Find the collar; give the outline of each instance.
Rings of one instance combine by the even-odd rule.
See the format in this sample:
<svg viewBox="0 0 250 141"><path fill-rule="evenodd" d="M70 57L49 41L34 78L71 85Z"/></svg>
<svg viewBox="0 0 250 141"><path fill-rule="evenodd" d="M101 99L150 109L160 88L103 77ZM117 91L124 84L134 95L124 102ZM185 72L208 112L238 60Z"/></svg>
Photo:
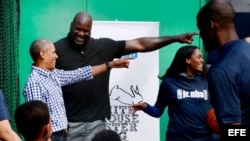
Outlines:
<svg viewBox="0 0 250 141"><path fill-rule="evenodd" d="M46 76L48 77L51 73L53 71L46 70L33 65L32 66L32 71L35 71L41 75Z"/></svg>

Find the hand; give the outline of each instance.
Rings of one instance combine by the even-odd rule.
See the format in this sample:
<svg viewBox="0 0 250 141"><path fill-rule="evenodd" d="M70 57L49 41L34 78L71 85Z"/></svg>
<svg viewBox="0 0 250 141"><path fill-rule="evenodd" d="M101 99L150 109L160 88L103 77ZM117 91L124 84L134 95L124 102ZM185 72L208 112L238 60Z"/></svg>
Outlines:
<svg viewBox="0 0 250 141"><path fill-rule="evenodd" d="M132 113L135 114L135 112L139 110L143 110L147 108L147 104L144 102L142 103L133 104L131 107L132 109Z"/></svg>
<svg viewBox="0 0 250 141"><path fill-rule="evenodd" d="M195 32L192 32L183 34L177 36L177 40L181 43L186 43L191 44L193 41L193 37L194 35L198 35L200 33Z"/></svg>
<svg viewBox="0 0 250 141"><path fill-rule="evenodd" d="M117 59L110 62L109 63L110 67L113 68L128 68L129 66L129 60L135 59L133 58L120 58L122 59Z"/></svg>
<svg viewBox="0 0 250 141"><path fill-rule="evenodd" d="M46 140L48 141L52 141L51 137L50 137Z"/></svg>

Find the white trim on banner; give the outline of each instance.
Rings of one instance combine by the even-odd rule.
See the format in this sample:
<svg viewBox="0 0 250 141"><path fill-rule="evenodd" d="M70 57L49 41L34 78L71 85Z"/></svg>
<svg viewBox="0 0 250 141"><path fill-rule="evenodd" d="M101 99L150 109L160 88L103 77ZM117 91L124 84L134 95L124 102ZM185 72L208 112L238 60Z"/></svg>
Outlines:
<svg viewBox="0 0 250 141"><path fill-rule="evenodd" d="M130 65L128 69L113 69L111 72L109 88L110 86L110 93L111 109L112 113L111 118L107 123L107 128L117 131L120 135L123 141L160 141L160 132L159 119L151 117L141 111L137 112L136 115L132 115L130 106L132 103L136 103L144 101L150 103L155 103L157 96L159 85L158 72L159 74L159 58L158 51L152 51L154 52L142 53L134 53L123 57L132 57L136 59L130 61ZM159 22L134 22L112 21L114 22L106 21L94 21L92 29L92 37L96 38L105 37L111 38L115 40L128 40L141 37L155 37L159 36Z"/></svg>

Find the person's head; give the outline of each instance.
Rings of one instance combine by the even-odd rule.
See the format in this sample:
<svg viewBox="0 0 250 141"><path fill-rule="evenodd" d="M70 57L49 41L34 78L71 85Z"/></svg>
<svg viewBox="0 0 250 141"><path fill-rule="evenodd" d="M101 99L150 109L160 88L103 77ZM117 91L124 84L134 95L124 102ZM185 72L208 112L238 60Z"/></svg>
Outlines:
<svg viewBox="0 0 250 141"><path fill-rule="evenodd" d="M30 55L32 58L36 66L40 67L47 70L53 70L55 68L56 60L58 57L56 53L56 51L54 45L51 41L42 39L38 39L38 40L33 41L31 45L30 46Z"/></svg>
<svg viewBox="0 0 250 141"><path fill-rule="evenodd" d="M200 50L197 46L190 45L186 45L178 49L170 66L167 70L165 75L162 77L161 78L172 76L176 76L180 74L181 73L185 73L189 75L190 76L194 76L198 73L201 72L205 74L202 76L205 76L206 70L206 66L202 57L202 54Z"/></svg>
<svg viewBox="0 0 250 141"><path fill-rule="evenodd" d="M104 129L106 130L103 130L95 134L91 141L121 141L121 139L118 133L112 130Z"/></svg>
<svg viewBox="0 0 250 141"><path fill-rule="evenodd" d="M235 14L234 10L232 6L229 2L222 0L212 0L202 7L198 13L196 19L197 17L197 26L200 32L200 37L202 38L204 46L206 51L210 51L218 47L222 46L225 42L224 40L228 40L226 36L224 35L231 36L230 30L231 31L235 32L234 21L235 23ZM224 38L226 39L221 39Z"/></svg>
<svg viewBox="0 0 250 141"><path fill-rule="evenodd" d="M79 46L81 46L86 43L87 43L91 35L92 22L92 18L88 13L84 12L80 12L76 14L72 22L71 21L70 31L69 35L74 43Z"/></svg>
<svg viewBox="0 0 250 141"><path fill-rule="evenodd" d="M37 100L33 100L35 101L31 101L24 103L16 108L14 116L17 129L17 130L25 139L27 141L38 139L48 139L51 135L52 130L52 126L50 117L49 110L47 106L44 102Z"/></svg>

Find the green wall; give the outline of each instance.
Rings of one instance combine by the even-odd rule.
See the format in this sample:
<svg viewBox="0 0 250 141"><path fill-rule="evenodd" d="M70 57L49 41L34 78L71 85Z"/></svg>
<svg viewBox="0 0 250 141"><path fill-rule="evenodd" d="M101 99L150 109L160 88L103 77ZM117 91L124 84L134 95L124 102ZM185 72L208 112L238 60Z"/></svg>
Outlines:
<svg viewBox="0 0 250 141"><path fill-rule="evenodd" d="M49 39L54 41L66 35L69 29L69 25L72 19L76 12L86 9L86 1L80 0L74 2L67 0L44 0L40 1L34 0L22 0L20 3L20 39L19 43L20 71L20 93L22 93L23 87L26 80L30 71L32 61L29 55L29 46L34 39L41 38Z"/></svg>
<svg viewBox="0 0 250 141"><path fill-rule="evenodd" d="M152 0L153 1L145 0L73 0L44 0L40 1L34 0L20 0L20 41L19 51L20 63L20 93L22 93L23 87L30 71L32 61L29 55L29 46L34 39L41 38L50 39L51 41L55 41L60 38L66 36L69 30L69 26L72 19L75 14L80 11L88 11L96 21L112 21L116 20L121 21L155 21L160 22L160 35L170 35L179 34L192 31L198 31L196 27L196 21L195 16L199 9L205 2L205 0ZM176 51L182 44L174 43L165 48L160 49L160 70L159 75L163 74L170 63ZM162 141L164 141L168 117L166 112L160 119L161 129L160 136ZM200 41L198 36L194 36L194 44L200 47ZM23 102L23 97L20 101Z"/></svg>

